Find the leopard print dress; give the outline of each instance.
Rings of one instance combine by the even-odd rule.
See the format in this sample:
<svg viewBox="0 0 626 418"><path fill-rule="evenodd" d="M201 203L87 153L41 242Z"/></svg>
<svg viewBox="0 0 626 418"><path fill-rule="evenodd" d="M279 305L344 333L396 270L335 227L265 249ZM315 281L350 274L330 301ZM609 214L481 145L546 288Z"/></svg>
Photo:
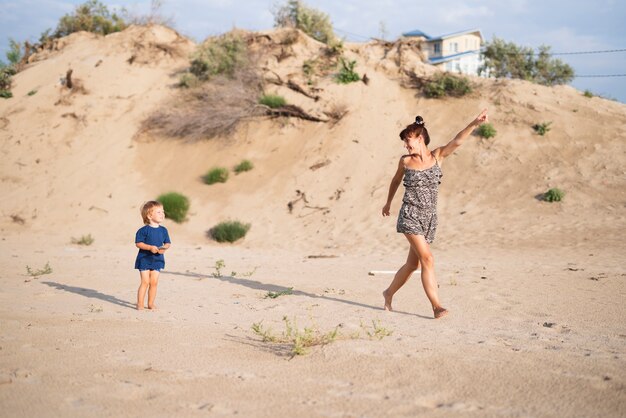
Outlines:
<svg viewBox="0 0 626 418"><path fill-rule="evenodd" d="M405 171L403 183L405 187L405 193L403 199L403 203L399 213L397 224L397 232L406 234L423 235L427 243L432 243L435 237L437 225L437 204L438 190L443 174L436 158L436 163L430 168L423 170L416 170L405 167Z"/></svg>

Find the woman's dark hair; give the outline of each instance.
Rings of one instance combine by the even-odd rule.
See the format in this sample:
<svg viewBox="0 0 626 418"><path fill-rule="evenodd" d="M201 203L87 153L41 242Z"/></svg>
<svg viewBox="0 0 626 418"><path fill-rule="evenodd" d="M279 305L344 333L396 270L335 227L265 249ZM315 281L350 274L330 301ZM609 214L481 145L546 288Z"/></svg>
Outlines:
<svg viewBox="0 0 626 418"><path fill-rule="evenodd" d="M401 140L405 140L409 137L417 137L421 135L423 136L425 145L429 145L430 139L429 134L424 122L423 118L420 116L416 116L415 122L409 125L401 131L399 135Z"/></svg>

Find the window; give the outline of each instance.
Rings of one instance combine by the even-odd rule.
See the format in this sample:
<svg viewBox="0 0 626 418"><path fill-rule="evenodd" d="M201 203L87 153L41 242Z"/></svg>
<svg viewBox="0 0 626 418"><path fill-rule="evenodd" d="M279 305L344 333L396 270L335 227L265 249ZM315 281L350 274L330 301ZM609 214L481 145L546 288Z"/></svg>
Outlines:
<svg viewBox="0 0 626 418"><path fill-rule="evenodd" d="M433 46L434 50L434 54L440 54L441 52L441 44L439 43L435 43Z"/></svg>

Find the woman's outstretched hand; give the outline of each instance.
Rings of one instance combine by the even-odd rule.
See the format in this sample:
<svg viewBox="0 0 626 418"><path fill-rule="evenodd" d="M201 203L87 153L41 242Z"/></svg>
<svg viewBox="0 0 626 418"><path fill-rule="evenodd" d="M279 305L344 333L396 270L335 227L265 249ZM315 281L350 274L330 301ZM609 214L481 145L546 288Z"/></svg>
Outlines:
<svg viewBox="0 0 626 418"><path fill-rule="evenodd" d="M385 216L390 216L390 204L385 204L385 205L382 210L382 215Z"/></svg>
<svg viewBox="0 0 626 418"><path fill-rule="evenodd" d="M476 126L478 126L488 121L488 118L487 109L483 109L481 113L476 117L473 124Z"/></svg>

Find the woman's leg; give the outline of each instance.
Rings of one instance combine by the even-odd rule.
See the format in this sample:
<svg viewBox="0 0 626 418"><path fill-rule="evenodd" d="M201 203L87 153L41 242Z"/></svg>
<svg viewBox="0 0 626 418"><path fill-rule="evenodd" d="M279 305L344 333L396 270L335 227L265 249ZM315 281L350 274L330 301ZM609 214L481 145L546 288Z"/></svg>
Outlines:
<svg viewBox="0 0 626 418"><path fill-rule="evenodd" d="M445 315L449 312L441 306L438 295L438 285L435 277L434 260L430 247L423 235L413 235L405 234L411 245L412 249L416 252L421 264L422 269L421 276L423 286L426 294L432 306L435 317L435 319Z"/></svg>
<svg viewBox="0 0 626 418"><path fill-rule="evenodd" d="M384 309L388 311L392 311L392 307L391 305L393 296L408 280L414 271L419 268L419 261L417 253L410 247L406 262L396 273L393 280L387 289L383 293L384 298L385 300Z"/></svg>
<svg viewBox="0 0 626 418"><path fill-rule="evenodd" d="M138 289L137 296L137 304L136 306L137 310L143 310L144 308L145 295L148 288L150 279L149 278L150 270L144 270L140 272L140 285Z"/></svg>
<svg viewBox="0 0 626 418"><path fill-rule="evenodd" d="M154 303L155 298L156 298L158 282L159 274L159 270L152 270L148 272L150 273L149 279L148 302L148 309L155 309L156 307Z"/></svg>

